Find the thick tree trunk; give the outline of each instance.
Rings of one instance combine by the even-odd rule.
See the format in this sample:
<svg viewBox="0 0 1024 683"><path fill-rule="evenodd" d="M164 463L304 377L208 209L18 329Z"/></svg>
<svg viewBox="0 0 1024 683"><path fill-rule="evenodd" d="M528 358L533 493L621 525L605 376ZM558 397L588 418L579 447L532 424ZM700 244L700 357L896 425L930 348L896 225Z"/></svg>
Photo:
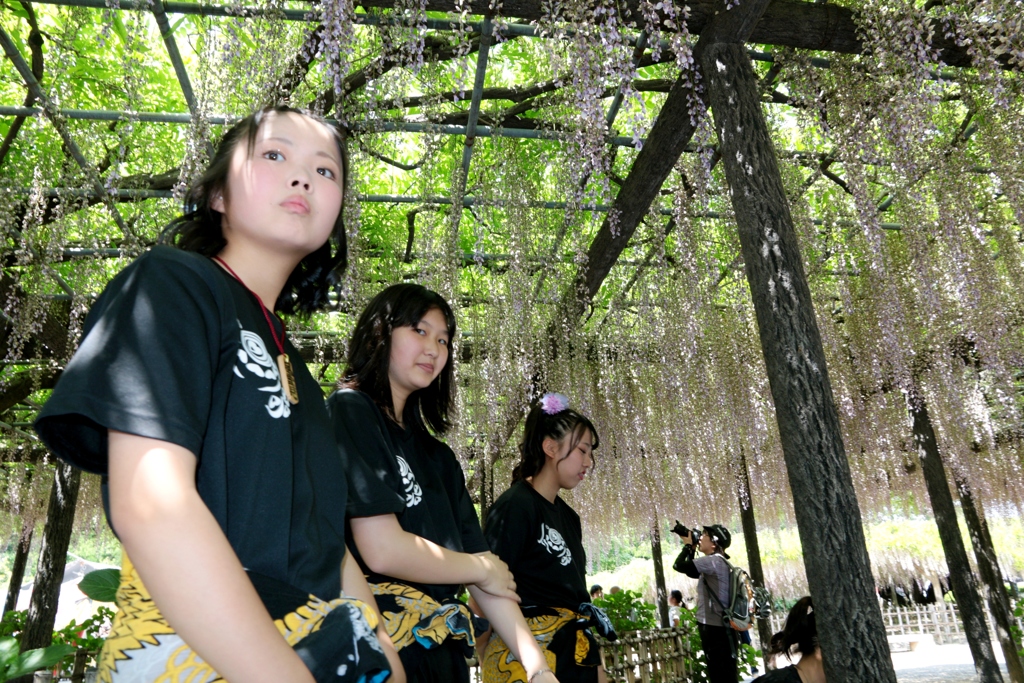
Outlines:
<svg viewBox="0 0 1024 683"><path fill-rule="evenodd" d="M981 683L1003 683L991 643L975 578L971 570L962 538L948 481L925 400L915 388L907 394L908 410L912 418L913 435L920 459L925 481L950 574L951 584L963 623L964 629Z"/></svg>
<svg viewBox="0 0 1024 683"><path fill-rule="evenodd" d="M766 587L760 555L755 515L750 490L748 469L744 451L740 449L740 471L738 475L738 496L741 514L741 520L747 556L748 572L755 584ZM768 663L768 649L772 633L770 624L767 620L757 619L758 636L766 671Z"/></svg>
<svg viewBox="0 0 1024 683"><path fill-rule="evenodd" d="M1011 628L1013 621L1011 606L997 558L981 505L975 500L969 484L965 477L955 472L954 477L966 523L972 542L982 582L982 587L996 624L997 635L1007 666L1009 679L1013 683L1024 683L1024 667L1020 658L1021 643L1016 641L1013 637Z"/></svg>
<svg viewBox="0 0 1024 683"><path fill-rule="evenodd" d="M51 645L60 587L62 583L73 523L80 481L80 470L58 461L54 477L34 587L29 608L26 627L22 636L21 651Z"/></svg>
<svg viewBox="0 0 1024 683"><path fill-rule="evenodd" d="M656 596L660 624L662 628L670 628L667 595L666 581L664 571L662 550L660 534L660 524L656 515L651 527L651 536L652 558L654 565Z"/></svg>
<svg viewBox="0 0 1024 683"><path fill-rule="evenodd" d="M738 226L747 277L755 311L798 523L808 582L815 604L826 676L830 683L895 683L896 679L874 587L860 514L846 455L817 322L786 194L763 114L755 76L743 43L733 42L709 46L699 61L707 87ZM745 0L739 8L753 4Z"/></svg>
<svg viewBox="0 0 1024 683"><path fill-rule="evenodd" d="M23 523L15 556L6 600L3 612L7 612L16 609L17 602L23 581L30 550L34 530L31 522L26 520Z"/></svg>

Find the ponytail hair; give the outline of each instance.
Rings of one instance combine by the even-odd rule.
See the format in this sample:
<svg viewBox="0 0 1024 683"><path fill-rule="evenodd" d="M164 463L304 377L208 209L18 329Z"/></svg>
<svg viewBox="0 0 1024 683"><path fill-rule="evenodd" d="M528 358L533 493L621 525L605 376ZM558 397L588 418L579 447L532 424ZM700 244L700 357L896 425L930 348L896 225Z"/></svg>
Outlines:
<svg viewBox="0 0 1024 683"><path fill-rule="evenodd" d="M787 616L783 630L773 635L770 644L769 654L773 657L783 653L788 657L793 650L800 653L802 657L811 655L819 648L816 625L811 596L804 596L792 607Z"/></svg>
<svg viewBox="0 0 1024 683"><path fill-rule="evenodd" d="M512 472L512 484L534 476L540 472L544 465L546 458L542 444L547 437L560 442L571 434L568 453L572 452L582 438L584 433L589 430L593 437L592 450L599 446L598 434L589 418L568 407L568 401L563 395L550 393L544 395L531 409L526 421L523 438L519 446L520 460Z"/></svg>

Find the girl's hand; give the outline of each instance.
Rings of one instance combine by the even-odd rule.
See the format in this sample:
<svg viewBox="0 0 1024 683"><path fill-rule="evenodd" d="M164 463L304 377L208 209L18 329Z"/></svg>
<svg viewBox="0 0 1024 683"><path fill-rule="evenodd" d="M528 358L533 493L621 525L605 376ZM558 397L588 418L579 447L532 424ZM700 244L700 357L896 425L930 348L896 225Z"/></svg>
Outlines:
<svg viewBox="0 0 1024 683"><path fill-rule="evenodd" d="M514 578L508 568L507 564L492 552L484 552L475 555L479 562L481 568L484 572L484 578L473 583L485 592L495 596L511 599L518 603L522 601L515 591L516 585Z"/></svg>
<svg viewBox="0 0 1024 683"><path fill-rule="evenodd" d="M553 672L549 669L547 669L528 677L528 683L558 683L558 680Z"/></svg>

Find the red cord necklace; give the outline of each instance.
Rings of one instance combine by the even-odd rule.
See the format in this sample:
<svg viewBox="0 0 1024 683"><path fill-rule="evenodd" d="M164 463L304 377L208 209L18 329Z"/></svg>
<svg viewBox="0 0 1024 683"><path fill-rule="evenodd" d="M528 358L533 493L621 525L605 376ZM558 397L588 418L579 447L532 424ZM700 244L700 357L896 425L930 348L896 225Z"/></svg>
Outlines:
<svg viewBox="0 0 1024 683"><path fill-rule="evenodd" d="M286 397L291 404L297 404L299 400L292 364L284 348L283 337L279 337L272 323L269 310L265 305L259 295L249 288L227 263L218 256L214 256L211 258L218 263L258 301L279 353L276 359L283 389ZM274 313L284 332L285 326L282 320Z"/></svg>

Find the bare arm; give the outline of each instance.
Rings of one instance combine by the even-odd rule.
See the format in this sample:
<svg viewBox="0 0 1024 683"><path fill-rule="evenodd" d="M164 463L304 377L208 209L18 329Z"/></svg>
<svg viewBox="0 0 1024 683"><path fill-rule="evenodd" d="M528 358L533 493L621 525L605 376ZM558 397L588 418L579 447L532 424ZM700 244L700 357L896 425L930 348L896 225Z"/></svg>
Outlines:
<svg viewBox="0 0 1024 683"><path fill-rule="evenodd" d="M550 671L548 664L534 636L527 625L519 606L510 600L489 594L472 585L468 587L473 598L478 604L491 624L493 631L497 632L508 646L511 653L522 665L531 683L549 683L558 679ZM536 674L547 669L547 673Z"/></svg>
<svg viewBox="0 0 1024 683"><path fill-rule="evenodd" d="M452 551L433 542L403 530L394 513L367 517L351 517L353 539L367 565L375 572L402 580L433 584L474 584L487 593L519 602L519 598L515 591L515 582L505 563L492 553L471 554Z"/></svg>
<svg viewBox="0 0 1024 683"><path fill-rule="evenodd" d="M313 683L314 678L276 628L221 529L195 488L196 455L178 445L110 430L109 435L109 470L111 521L138 573L167 621L186 642L225 679L236 683L277 683L281 681Z"/></svg>
<svg viewBox="0 0 1024 683"><path fill-rule="evenodd" d="M376 633L392 669L392 674L388 681L390 683L406 683L406 675L395 646L386 630L383 618L375 599L356 560L348 551L342 561L342 589L345 594L360 600L370 606L376 614L379 620Z"/></svg>

